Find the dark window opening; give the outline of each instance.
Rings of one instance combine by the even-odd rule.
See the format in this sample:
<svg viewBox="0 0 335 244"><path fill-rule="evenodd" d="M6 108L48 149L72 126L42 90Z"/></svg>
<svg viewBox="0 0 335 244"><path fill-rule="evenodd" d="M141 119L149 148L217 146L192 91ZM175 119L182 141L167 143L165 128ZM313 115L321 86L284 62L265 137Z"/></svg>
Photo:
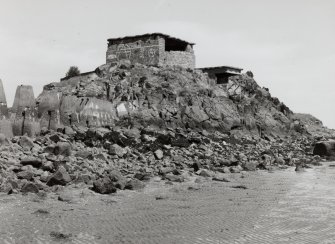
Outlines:
<svg viewBox="0 0 335 244"><path fill-rule="evenodd" d="M229 80L230 75L225 73L220 73L222 74L216 74L217 82L217 84L227 84L228 82L228 78Z"/></svg>
<svg viewBox="0 0 335 244"><path fill-rule="evenodd" d="M165 51L186 51L188 43L180 41L170 38L166 38L165 41Z"/></svg>
<svg viewBox="0 0 335 244"><path fill-rule="evenodd" d="M51 121L52 111L48 111L49 120L48 123L48 130L50 130L51 125Z"/></svg>
<svg viewBox="0 0 335 244"><path fill-rule="evenodd" d="M22 113L23 121L22 119L21 131L21 135L24 135L25 125L25 119L26 113L24 110Z"/></svg>

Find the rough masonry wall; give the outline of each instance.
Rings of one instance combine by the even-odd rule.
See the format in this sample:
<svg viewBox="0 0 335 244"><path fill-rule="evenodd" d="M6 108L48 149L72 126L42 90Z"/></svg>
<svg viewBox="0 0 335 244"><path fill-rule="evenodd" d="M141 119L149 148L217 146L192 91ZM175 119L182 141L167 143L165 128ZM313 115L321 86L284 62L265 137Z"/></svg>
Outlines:
<svg viewBox="0 0 335 244"><path fill-rule="evenodd" d="M159 56L160 44L158 38L154 36L149 37L145 37L134 39L135 38L130 39L126 39L115 41L109 46L106 55L106 62L109 63L118 61L123 59L127 59L134 63L139 63L147 65L152 65L157 66L159 63Z"/></svg>
<svg viewBox="0 0 335 244"><path fill-rule="evenodd" d="M180 66L184 68L188 68L193 69L195 68L195 56L193 53L181 51L171 51L167 52L163 52L165 53L161 56L161 62L163 66Z"/></svg>

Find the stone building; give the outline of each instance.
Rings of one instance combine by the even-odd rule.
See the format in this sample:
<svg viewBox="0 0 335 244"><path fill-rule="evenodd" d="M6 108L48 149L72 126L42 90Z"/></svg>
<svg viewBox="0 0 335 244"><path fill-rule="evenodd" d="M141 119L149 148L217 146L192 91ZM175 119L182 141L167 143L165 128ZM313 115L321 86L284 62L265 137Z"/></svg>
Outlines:
<svg viewBox="0 0 335 244"><path fill-rule="evenodd" d="M216 84L227 84L228 82L229 77L241 74L241 71L244 69L234 67L226 66L216 66L218 67L213 67L199 68L199 70L201 70L206 73L208 73L209 77L215 80L216 82Z"/></svg>
<svg viewBox="0 0 335 244"><path fill-rule="evenodd" d="M180 67L195 69L195 57L193 49L194 42L192 43L160 33L153 33L134 36L129 36L121 38L114 38L108 39L108 49L106 55L106 63L109 63L123 59L127 59L134 63L140 63L145 65L160 66L182 66Z"/></svg>

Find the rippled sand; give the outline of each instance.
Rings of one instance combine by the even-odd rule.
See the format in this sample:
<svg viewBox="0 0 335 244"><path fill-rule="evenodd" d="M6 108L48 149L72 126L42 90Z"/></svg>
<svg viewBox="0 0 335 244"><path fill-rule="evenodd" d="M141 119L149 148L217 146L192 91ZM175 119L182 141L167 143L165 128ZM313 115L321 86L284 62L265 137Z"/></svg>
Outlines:
<svg viewBox="0 0 335 244"><path fill-rule="evenodd" d="M58 201L58 194L50 194L45 199L32 194L27 196L15 195L0 195L0 243L161 243L309 243L335 243L335 189L335 168L325 165L297 173L292 169L276 171L272 173L261 171L242 174L227 175L229 183L209 181L198 183L190 182L182 184L166 185L162 182L152 182L141 192L121 191L115 195L105 196L96 194L87 189L73 188L64 193L66 201Z"/></svg>

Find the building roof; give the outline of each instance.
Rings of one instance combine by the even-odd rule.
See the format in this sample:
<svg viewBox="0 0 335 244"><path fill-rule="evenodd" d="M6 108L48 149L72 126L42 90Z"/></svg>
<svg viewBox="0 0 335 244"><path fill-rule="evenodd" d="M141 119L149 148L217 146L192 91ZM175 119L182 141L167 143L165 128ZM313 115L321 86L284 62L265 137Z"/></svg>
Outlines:
<svg viewBox="0 0 335 244"><path fill-rule="evenodd" d="M174 39L172 40L183 42L192 45L192 46L196 44L177 38L161 33L146 33L146 34L130 36L121 37L115 38L111 38L107 39L108 42L117 41L124 39L129 39L145 37L154 36L160 36L165 38Z"/></svg>
<svg viewBox="0 0 335 244"><path fill-rule="evenodd" d="M218 71L223 70L221 71L229 70L233 70L239 72L240 72L244 69L240 68L231 66L217 66L213 67L209 67L197 68L204 71Z"/></svg>

